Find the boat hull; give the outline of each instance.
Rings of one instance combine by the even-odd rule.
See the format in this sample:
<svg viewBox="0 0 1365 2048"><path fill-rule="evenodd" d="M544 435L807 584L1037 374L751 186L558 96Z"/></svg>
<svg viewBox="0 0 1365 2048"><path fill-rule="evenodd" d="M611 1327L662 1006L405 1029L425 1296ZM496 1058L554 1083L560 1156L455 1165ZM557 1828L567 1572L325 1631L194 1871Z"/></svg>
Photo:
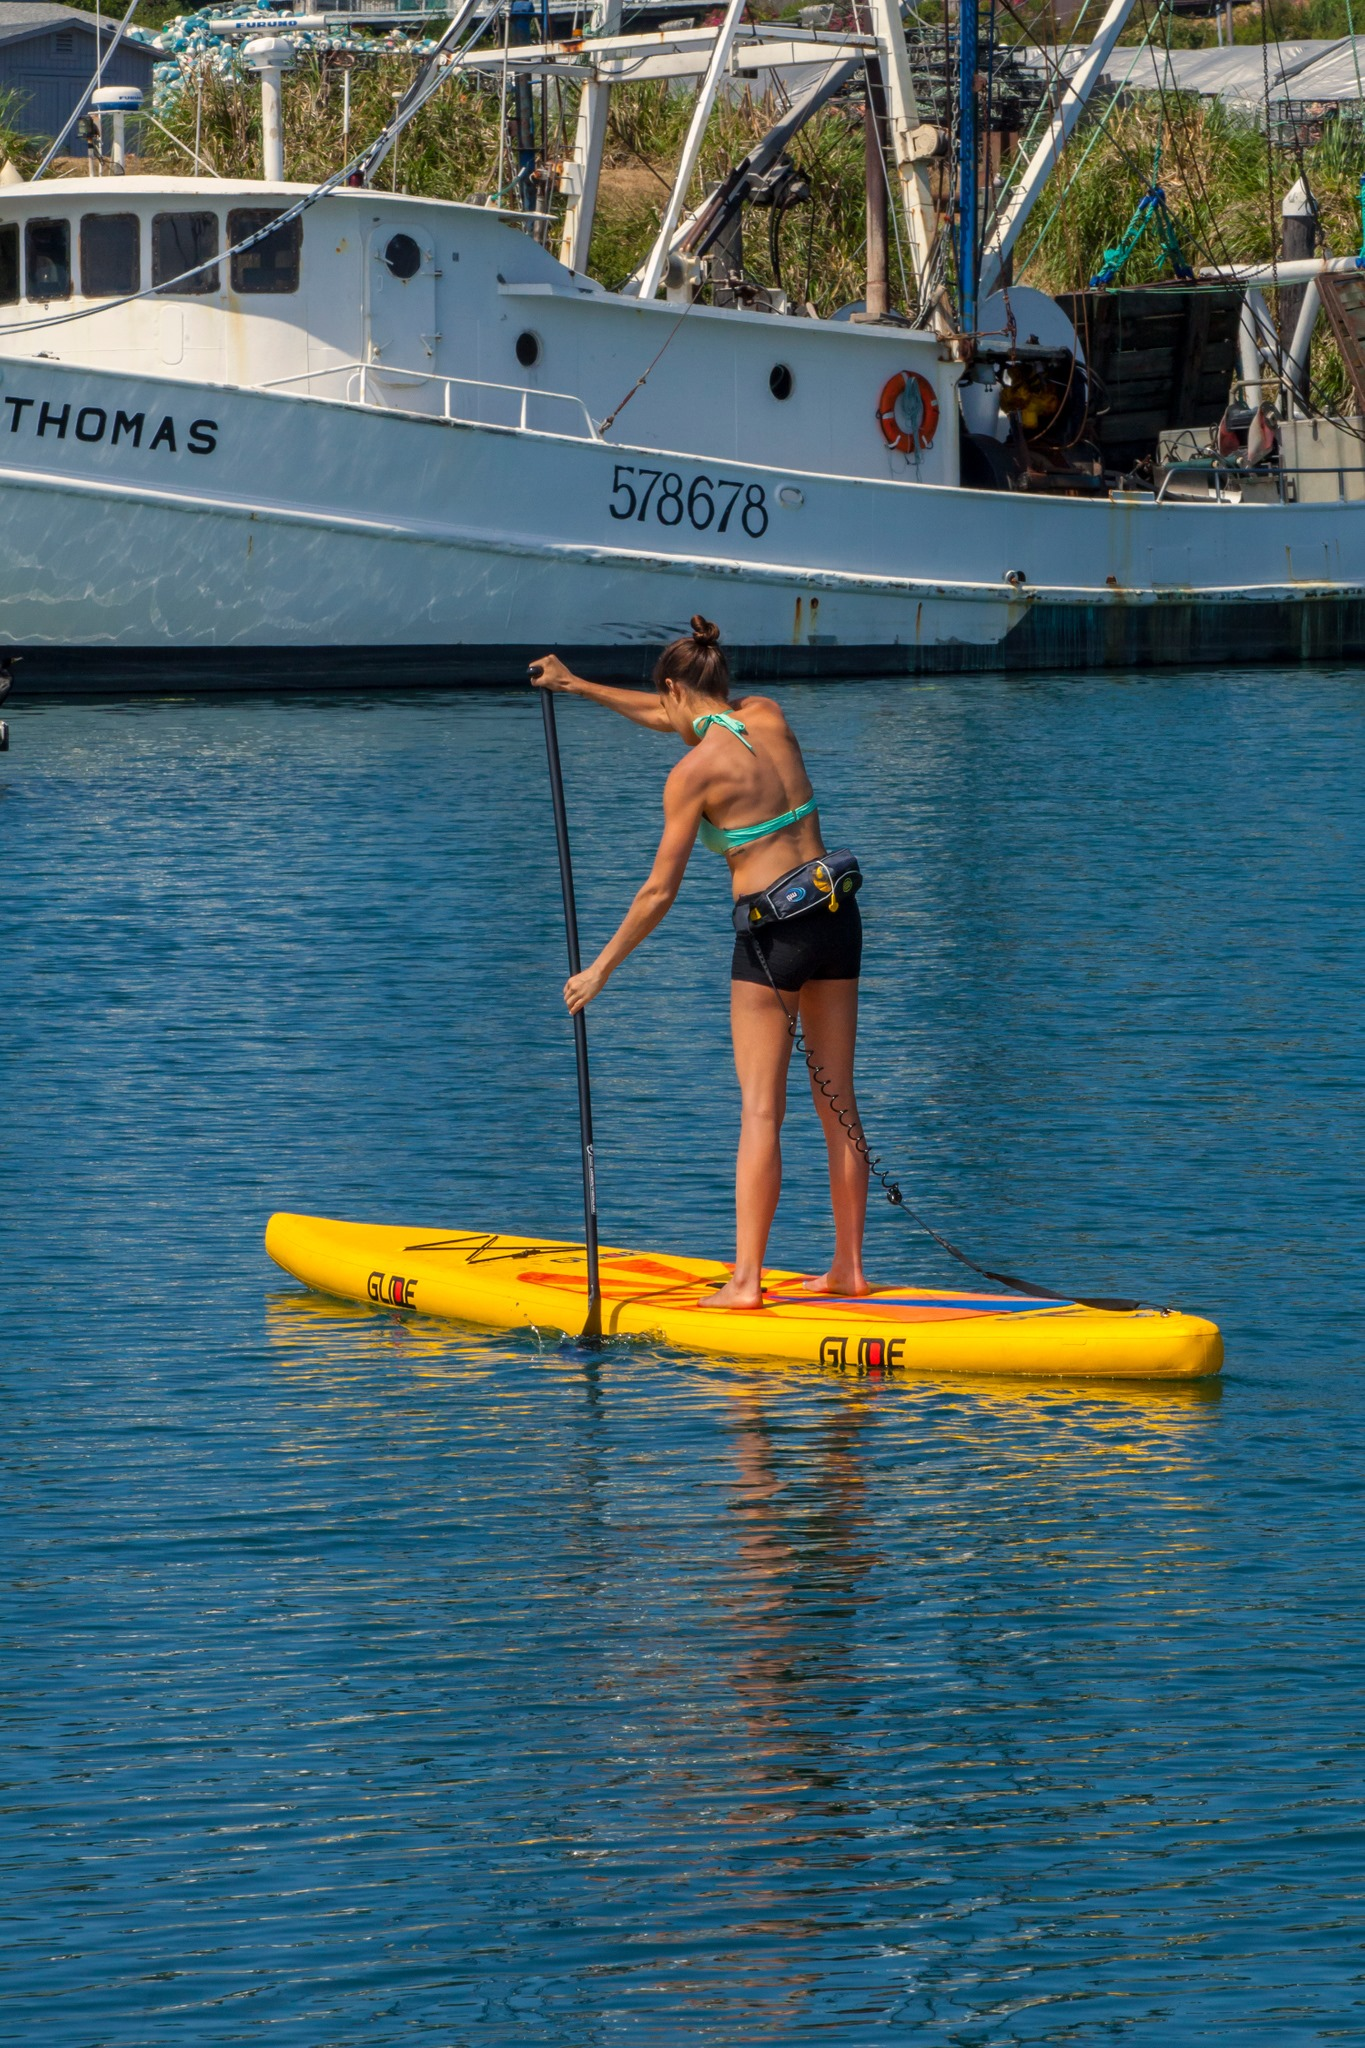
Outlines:
<svg viewBox="0 0 1365 2048"><path fill-rule="evenodd" d="M1365 505L1161 505L1150 499L1060 500L723 464L575 437L458 422L341 402L27 361L4 373L14 429L0 436L0 645L23 652L22 692L317 687L515 682L548 646L604 677L643 678L659 645L699 610L719 620L744 680L1350 658L1365 654ZM727 533L618 517L629 472L677 479L668 507L714 504L720 466L751 517ZM145 420L138 446L101 429L121 416Z"/></svg>
<svg viewBox="0 0 1365 2048"><path fill-rule="evenodd" d="M730 666L738 683L753 685L959 674L1214 666L1275 666L1365 658L1365 598L1320 598L1271 604L1188 604L1133 609L1120 617L1075 606L1040 606L998 643L941 643L920 647L866 641L816 648L774 644L729 646ZM499 645L453 643L408 647L378 642L336 646L248 645L57 646L5 636L0 645L24 652L16 694L73 697L180 693L513 687L524 683L529 663L552 645L567 665L607 681L644 684L650 679L659 645L567 643L549 627L537 640ZM725 611L714 593L696 592L696 610ZM682 615L661 629L659 640L683 628Z"/></svg>

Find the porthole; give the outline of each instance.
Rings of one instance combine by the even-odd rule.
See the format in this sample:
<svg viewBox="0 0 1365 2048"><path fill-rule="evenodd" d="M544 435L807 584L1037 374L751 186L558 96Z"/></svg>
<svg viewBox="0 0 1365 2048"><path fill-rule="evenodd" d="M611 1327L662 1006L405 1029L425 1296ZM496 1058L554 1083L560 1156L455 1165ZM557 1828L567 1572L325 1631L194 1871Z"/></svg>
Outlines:
<svg viewBox="0 0 1365 2048"><path fill-rule="evenodd" d="M421 267L422 251L416 240L407 234L398 233L389 240L383 252L383 259L391 274L399 280L408 280L417 274Z"/></svg>
<svg viewBox="0 0 1365 2048"><path fill-rule="evenodd" d="M529 369L537 364L541 355L541 344L537 336L530 331L523 331L517 338L515 345L515 352L518 363L523 367Z"/></svg>
<svg viewBox="0 0 1365 2048"><path fill-rule="evenodd" d="M779 363L773 366L769 375L769 388L774 398L784 401L790 397L794 388L794 376L792 371L787 365Z"/></svg>

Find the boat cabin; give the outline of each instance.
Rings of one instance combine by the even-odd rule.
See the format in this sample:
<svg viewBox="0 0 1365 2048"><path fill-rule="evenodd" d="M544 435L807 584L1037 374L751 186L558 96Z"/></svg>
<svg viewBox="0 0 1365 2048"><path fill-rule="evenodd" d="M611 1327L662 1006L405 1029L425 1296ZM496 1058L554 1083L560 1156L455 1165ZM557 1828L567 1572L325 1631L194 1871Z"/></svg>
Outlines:
<svg viewBox="0 0 1365 2048"><path fill-rule="evenodd" d="M249 181L131 177L60 181L0 189L0 346L7 352L236 387L289 387L300 395L574 436L606 431L620 444L826 474L939 484L958 481L955 385L960 371L932 332L618 296L566 266L507 217L485 208L360 189L336 188L278 231L238 248L291 209L310 187ZM903 431L887 389L916 401L916 432Z"/></svg>

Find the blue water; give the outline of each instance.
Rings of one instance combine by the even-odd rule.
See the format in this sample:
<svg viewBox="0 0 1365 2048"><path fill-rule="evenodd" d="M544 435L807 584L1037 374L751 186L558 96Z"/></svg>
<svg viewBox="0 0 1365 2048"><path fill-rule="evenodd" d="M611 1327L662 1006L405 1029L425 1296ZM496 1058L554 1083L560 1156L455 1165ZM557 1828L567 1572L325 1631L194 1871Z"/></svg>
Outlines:
<svg viewBox="0 0 1365 2048"><path fill-rule="evenodd" d="M1365 2033L1361 1172L1365 687L1355 673L1255 672L790 689L828 827L868 868L863 1096L869 1126L935 1217L975 1250L1064 1287L1131 1291L1216 1315L1229 1341L1222 1386L1166 1390L856 1380L626 1348L596 1359L310 1299L265 1261L260 1234L272 1208L575 1235L579 1189L559 907L537 705L516 695L15 706L3 797L4 1651L0 1663L0 2006L5 2040L66 2048L168 2043L563 2044L1329 2042ZM607 1237L724 1255L733 1129L721 864L698 855L676 911L590 1014ZM648 864L666 744L573 704L560 713L586 935L599 942ZM814 1117L796 1102L775 1256L811 1267L825 1248ZM952 1280L884 1205L871 1226L878 1277Z"/></svg>

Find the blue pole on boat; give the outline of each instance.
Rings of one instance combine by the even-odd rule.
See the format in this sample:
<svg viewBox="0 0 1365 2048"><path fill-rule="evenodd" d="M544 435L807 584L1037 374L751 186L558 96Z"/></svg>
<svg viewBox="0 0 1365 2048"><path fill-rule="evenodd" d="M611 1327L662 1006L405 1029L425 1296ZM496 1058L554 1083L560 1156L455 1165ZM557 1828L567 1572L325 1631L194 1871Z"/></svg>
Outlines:
<svg viewBox="0 0 1365 2048"><path fill-rule="evenodd" d="M961 331L967 335L975 332L977 321L978 174L978 117L976 82L978 51L979 0L959 0L958 23L959 55L958 101L958 206L959 218L957 252Z"/></svg>

